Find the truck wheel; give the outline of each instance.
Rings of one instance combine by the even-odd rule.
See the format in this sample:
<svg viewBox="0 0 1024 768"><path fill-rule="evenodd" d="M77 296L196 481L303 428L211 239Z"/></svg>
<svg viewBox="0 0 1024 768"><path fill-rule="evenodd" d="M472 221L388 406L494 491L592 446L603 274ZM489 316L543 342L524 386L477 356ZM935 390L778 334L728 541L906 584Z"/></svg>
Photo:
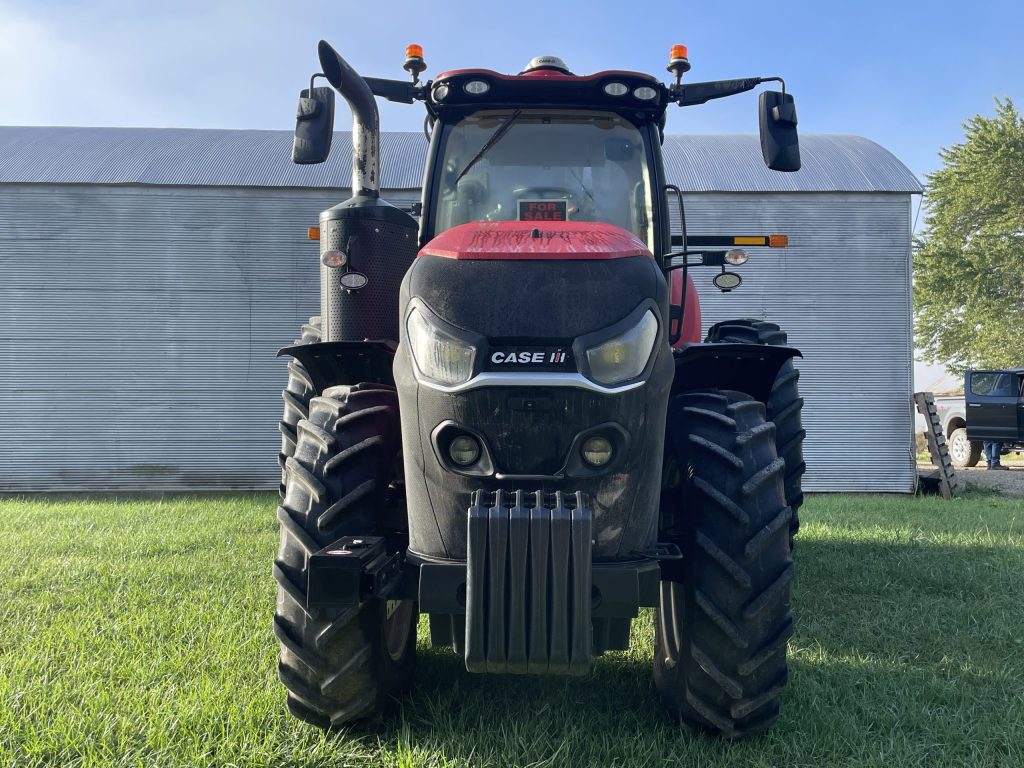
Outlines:
<svg viewBox="0 0 1024 768"><path fill-rule="evenodd" d="M786 503L794 511L790 526L791 543L799 528L798 512L803 503L802 478L806 470L803 454L803 443L806 433L802 426L802 408L804 402L799 393L799 373L791 360L787 360L777 375L766 408L766 418L776 424L776 452L785 462L785 483ZM738 319L718 323L710 328L706 341L712 343L720 342L745 343L783 346L787 344L787 335L777 324L753 319Z"/></svg>
<svg viewBox="0 0 1024 768"><path fill-rule="evenodd" d="M714 390L679 395L670 402L668 433L673 444L667 448L667 482L663 491L661 540L676 543L684 554L675 571L668 562L662 577L660 603L655 615L654 679L657 690L669 712L684 725L735 739L765 729L779 716L779 697L787 681L786 643L792 632L789 595L793 572L788 536L791 513L784 500L783 461L776 456L773 425L764 418L764 405L741 393Z"/></svg>
<svg viewBox="0 0 1024 768"><path fill-rule="evenodd" d="M286 386L282 393L284 404L282 419L279 423L279 430L281 434L281 447L279 455L279 462L281 469L280 496L284 498L286 479L285 464L288 458L294 454L297 439L296 428L299 420L307 417L310 398L315 395L312 383L303 365L293 358L288 364L288 378ZM308 323L302 326L302 334L300 339L295 340L294 344L305 344L319 342L321 338L321 316L312 316Z"/></svg>
<svg viewBox="0 0 1024 768"><path fill-rule="evenodd" d="M279 675L288 692L287 703L292 715L324 729L335 727L380 713L409 686L414 668L418 610L415 601L389 601L373 598L347 610L308 609L306 603L308 556L343 536L380 534L386 495L401 441L397 397L394 389L373 383L332 388L311 400L309 418L298 421L295 454L286 460L286 495L279 509L280 544L273 570L278 586L274 631L280 642Z"/></svg>
<svg viewBox="0 0 1024 768"><path fill-rule="evenodd" d="M948 446L950 456L955 467L959 468L972 467L976 466L980 461L983 448L982 443L968 440L966 428L956 428L950 435Z"/></svg>

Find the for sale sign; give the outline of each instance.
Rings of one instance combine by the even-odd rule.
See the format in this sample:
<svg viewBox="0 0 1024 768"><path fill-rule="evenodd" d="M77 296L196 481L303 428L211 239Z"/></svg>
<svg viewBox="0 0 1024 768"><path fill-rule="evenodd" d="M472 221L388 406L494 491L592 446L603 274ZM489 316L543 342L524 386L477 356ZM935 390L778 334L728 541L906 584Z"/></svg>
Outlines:
<svg viewBox="0 0 1024 768"><path fill-rule="evenodd" d="M564 199L556 200L530 200L520 199L518 203L519 220L533 222L562 222L567 220L568 201Z"/></svg>

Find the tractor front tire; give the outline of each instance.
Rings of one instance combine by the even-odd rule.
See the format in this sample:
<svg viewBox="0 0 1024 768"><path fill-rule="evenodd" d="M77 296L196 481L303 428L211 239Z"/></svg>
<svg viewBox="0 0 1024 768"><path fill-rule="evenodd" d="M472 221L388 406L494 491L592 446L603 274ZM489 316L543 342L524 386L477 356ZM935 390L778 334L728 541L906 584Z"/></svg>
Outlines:
<svg viewBox="0 0 1024 768"><path fill-rule="evenodd" d="M281 434L281 446L279 454L279 462L281 470L281 480L279 488L280 497L284 499L286 480L285 462L294 454L297 441L296 427L299 421L308 417L309 400L317 394L313 389L313 384L305 368L298 360L292 359L288 363L288 377L286 386L282 392L282 397L284 404L282 418L279 423L279 430ZM294 341L295 345L314 343L321 341L321 316L311 316L307 324L302 326L301 338Z"/></svg>
<svg viewBox="0 0 1024 768"><path fill-rule="evenodd" d="M286 493L279 510L280 544L273 570L278 592L273 630L280 642L279 675L287 690L287 706L294 716L322 728L333 728L378 715L396 701L411 682L415 661L416 630L418 613L415 601L387 601L374 597L344 611L306 607L309 556L343 536L383 534L384 508L401 441L396 390L375 383L331 388L310 401L309 418L298 421L296 449L286 462Z"/></svg>
<svg viewBox="0 0 1024 768"><path fill-rule="evenodd" d="M780 369L773 384L770 396L766 406L766 418L776 425L776 452L785 462L785 484L786 502L793 512L790 528L791 543L799 528L799 510L803 503L802 478L806 470L803 454L803 443L806 433L802 426L802 409L804 402L799 393L799 373L792 360L787 360ZM718 323L711 327L705 341L712 343L722 342L785 346L788 340L787 334L776 324L753 319L736 319Z"/></svg>
<svg viewBox="0 0 1024 768"><path fill-rule="evenodd" d="M758 732L778 719L780 695L788 679L786 652L792 629L789 594L794 571L790 554L789 525L792 514L784 499L783 460L776 456L774 426L765 419L764 405L739 392L713 391L680 394L670 402L667 457L670 481L664 489L661 540L676 543L684 554L679 566L664 568L659 607L655 614L654 682L665 707L682 725L732 739Z"/></svg>
<svg viewBox="0 0 1024 768"><path fill-rule="evenodd" d="M962 427L953 430L949 436L948 447L950 457L955 467L960 468L974 467L979 463L983 450L982 442L970 441L967 436L967 429Z"/></svg>

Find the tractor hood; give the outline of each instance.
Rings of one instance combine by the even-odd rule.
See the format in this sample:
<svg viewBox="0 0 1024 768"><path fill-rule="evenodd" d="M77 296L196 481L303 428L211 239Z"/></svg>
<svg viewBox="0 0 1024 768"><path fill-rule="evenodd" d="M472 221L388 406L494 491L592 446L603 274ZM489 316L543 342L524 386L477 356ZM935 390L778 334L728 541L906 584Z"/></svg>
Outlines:
<svg viewBox="0 0 1024 768"><path fill-rule="evenodd" d="M476 222L457 226L440 233L421 249L419 256L431 256L461 260L558 260L563 261L616 259L641 256L653 257L645 244L630 232L617 226L601 222L548 221L540 219L533 221ZM539 217L550 213L538 210L534 214Z"/></svg>
<svg viewBox="0 0 1024 768"><path fill-rule="evenodd" d="M460 559L467 557L467 512L475 491L527 487L588 493L592 506L595 556L630 558L654 545L666 406L675 368L667 339L668 287L659 265L642 241L626 230L603 222L532 221L473 222L447 229L424 246L404 277L399 299L400 341L393 367L403 425L406 495L410 509L433 511L409 516L409 550L422 556ZM659 328L643 373L605 386L593 377L588 350L624 335L652 314ZM607 429L617 439L622 463L599 470L575 469L576 446L595 430ZM444 441L459 428L473 432L487 451L486 467L471 471L451 467ZM429 378L419 366L428 359L453 360L462 353L459 379L445 382Z"/></svg>

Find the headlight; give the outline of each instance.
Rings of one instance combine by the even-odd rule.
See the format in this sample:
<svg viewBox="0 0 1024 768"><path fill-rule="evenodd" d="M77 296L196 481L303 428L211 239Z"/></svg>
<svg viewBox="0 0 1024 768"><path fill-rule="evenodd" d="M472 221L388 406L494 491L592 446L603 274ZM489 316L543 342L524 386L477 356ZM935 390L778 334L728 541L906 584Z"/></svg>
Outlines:
<svg viewBox="0 0 1024 768"><path fill-rule="evenodd" d="M449 456L455 464L461 467L467 467L477 462L481 454L481 450L479 442L473 437L469 435L459 435L453 439L449 446Z"/></svg>
<svg viewBox="0 0 1024 768"><path fill-rule="evenodd" d="M407 322L407 329L412 355L418 370L423 376L443 385L456 385L468 381L472 376L476 349L436 327L420 312L414 309L410 312Z"/></svg>
<svg viewBox="0 0 1024 768"><path fill-rule="evenodd" d="M585 441L581 448L581 454L584 461L591 467L600 467L605 465L611 460L613 451L611 442L605 436L592 436Z"/></svg>
<svg viewBox="0 0 1024 768"><path fill-rule="evenodd" d="M643 372L651 355L658 332L658 322L652 311L648 310L637 325L616 337L591 348L586 351L587 359L592 377L596 381L605 385L615 384L635 378Z"/></svg>

